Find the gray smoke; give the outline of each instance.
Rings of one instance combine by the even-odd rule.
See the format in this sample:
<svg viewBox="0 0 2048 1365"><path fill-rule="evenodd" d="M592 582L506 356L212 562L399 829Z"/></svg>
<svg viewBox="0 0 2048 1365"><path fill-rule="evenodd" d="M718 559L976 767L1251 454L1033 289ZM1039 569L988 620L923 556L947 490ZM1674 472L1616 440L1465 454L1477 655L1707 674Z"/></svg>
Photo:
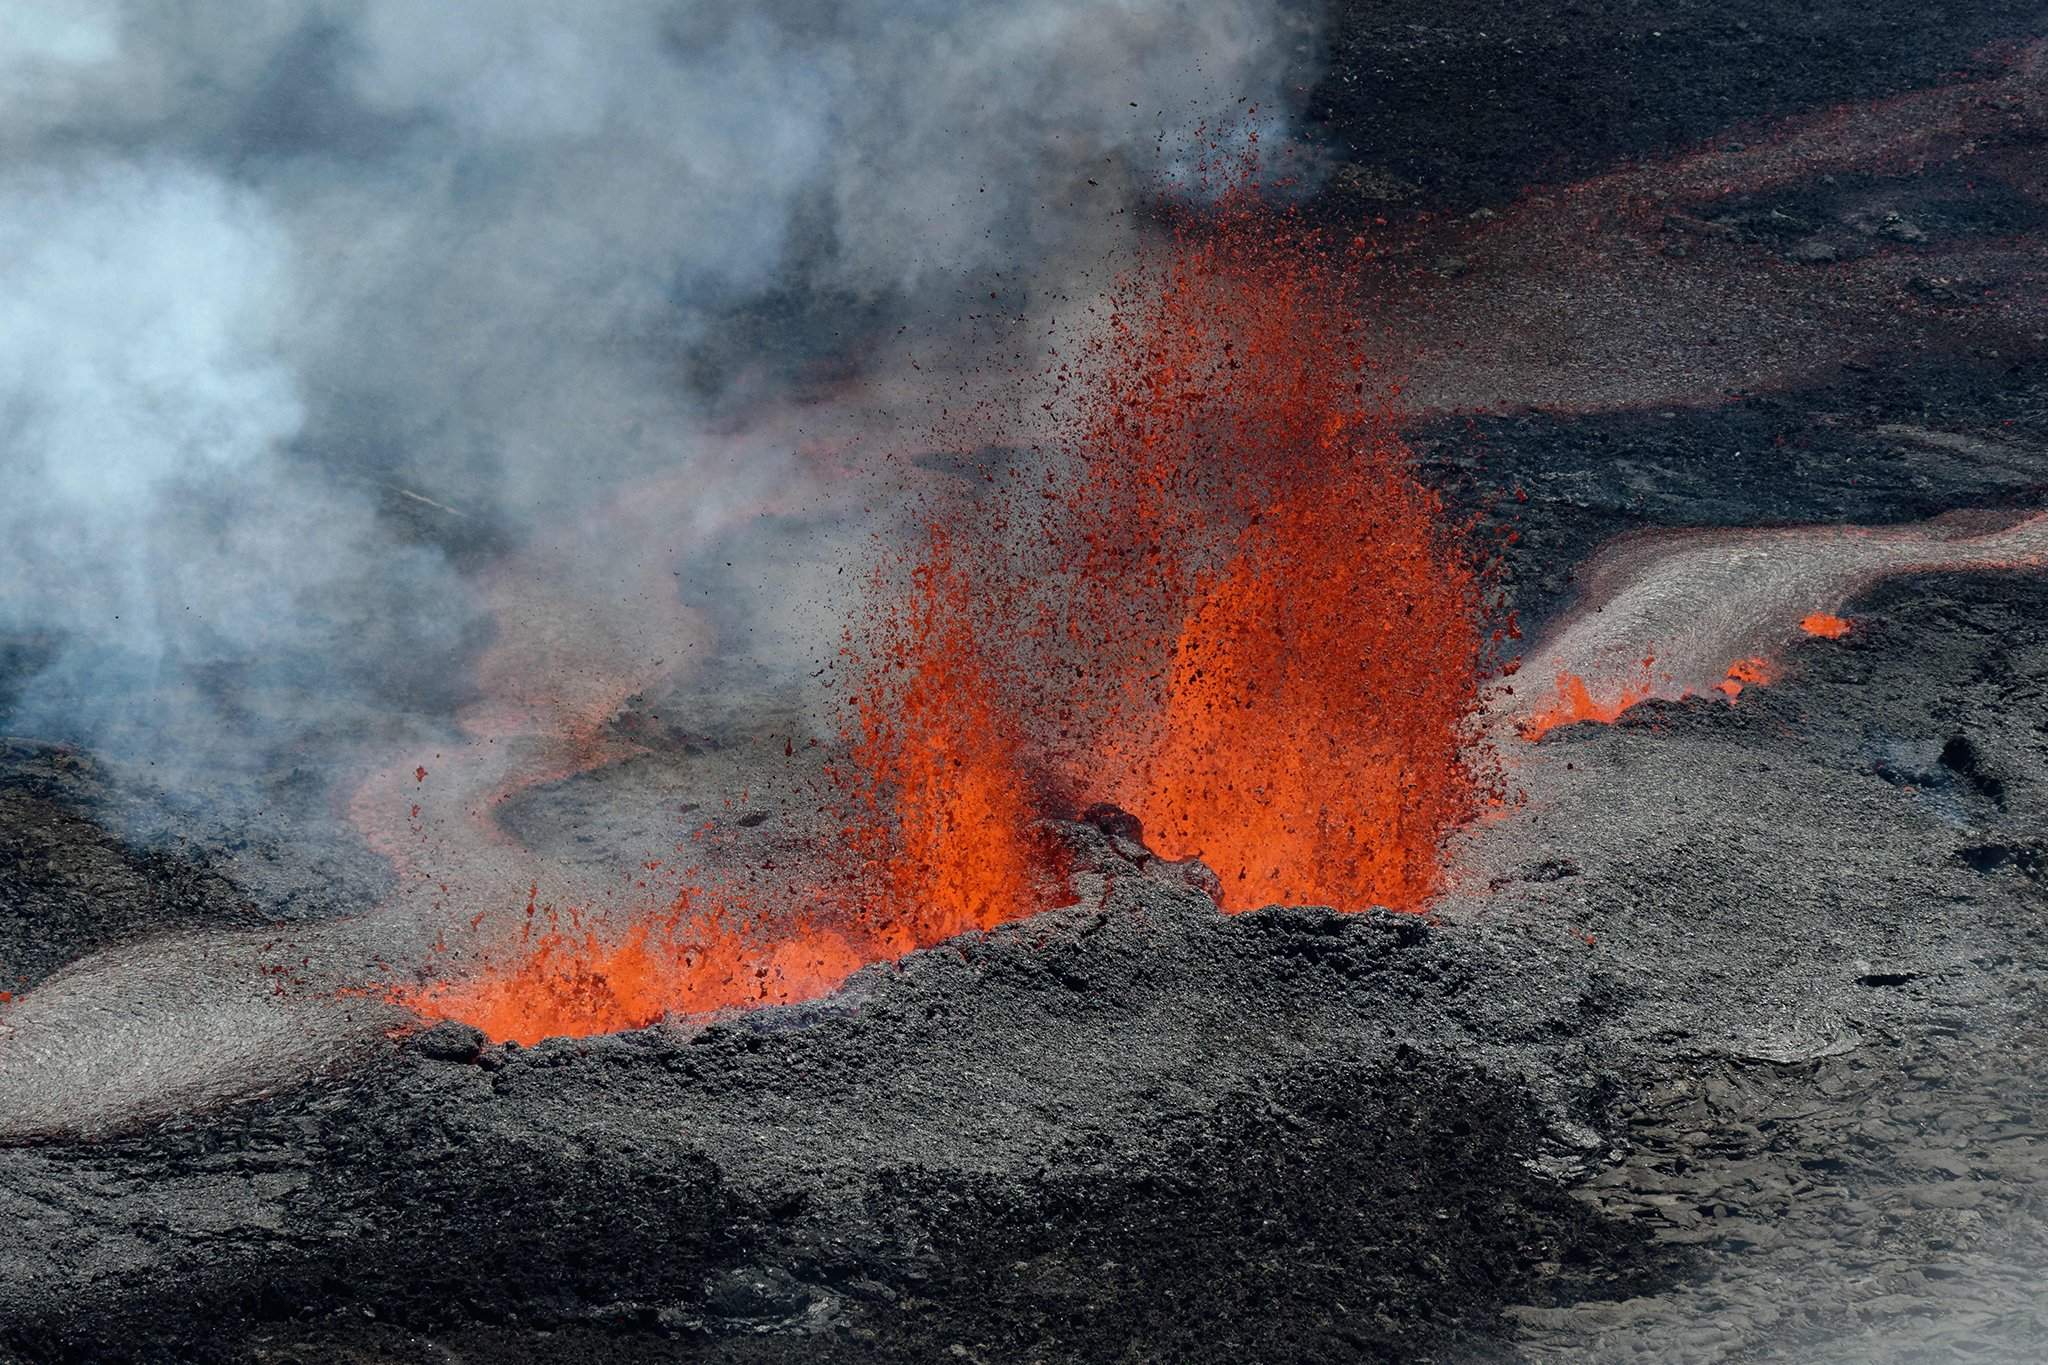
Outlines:
<svg viewBox="0 0 2048 1365"><path fill-rule="evenodd" d="M785 454L717 445L748 407L796 401L804 373L894 362L880 339L950 326L995 280L1008 300L1129 228L1135 198L1178 173L1197 127L1283 104L1295 54L1281 12L1261 1L795 0L770 5L629 0L279 0L16 0L0 37L0 617L0 728L89 744L175 780L201 764L217 783L332 757L376 737L428 732L461 701L468 660L487 635L476 575L642 476L701 471L667 553L681 564L765 493L802 477ZM649 552L596 537L553 549L598 613L618 557Z"/></svg>

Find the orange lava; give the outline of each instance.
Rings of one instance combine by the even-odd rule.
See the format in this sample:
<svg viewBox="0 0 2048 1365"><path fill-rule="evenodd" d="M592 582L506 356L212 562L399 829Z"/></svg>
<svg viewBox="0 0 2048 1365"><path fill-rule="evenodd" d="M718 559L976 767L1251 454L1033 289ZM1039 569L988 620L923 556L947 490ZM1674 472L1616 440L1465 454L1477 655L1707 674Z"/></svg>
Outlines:
<svg viewBox="0 0 2048 1365"><path fill-rule="evenodd" d="M550 1036L578 1037L645 1027L664 1017L809 999L828 992L872 958L829 931L757 937L731 926L720 913L687 914L687 897L663 921L638 920L616 937L576 913L522 938L518 953L506 961L488 961L451 979L393 989L388 998L429 1019L456 1019L479 1028L492 1040L530 1045Z"/></svg>
<svg viewBox="0 0 2048 1365"><path fill-rule="evenodd" d="M1823 638L1836 639L1847 635L1850 630L1850 622L1842 617L1826 613L1812 613L1803 618L1800 623L1801 629L1808 635Z"/></svg>
<svg viewBox="0 0 2048 1365"><path fill-rule="evenodd" d="M1628 710L1651 696L1653 688L1647 679L1639 685L1626 686L1606 700L1596 700L1583 679L1571 673L1560 673L1555 680L1556 699L1551 705L1520 723L1519 733L1532 742L1556 727L1582 722L1612 723Z"/></svg>
<svg viewBox="0 0 2048 1365"><path fill-rule="evenodd" d="M1226 910L1280 902L1418 910L1438 886L1440 842L1453 826L1476 813L1480 787L1463 751L1480 677L1480 582L1434 493L1421 486L1393 421L1397 389L1376 375L1345 305L1346 250L1251 200L1227 202L1220 221L1182 239L1151 293L1136 297L1100 361L1135 383L1112 384L1092 413L1093 466L1120 472L1082 485L1081 496L1114 510L1123 469L1140 472L1141 507L1183 497L1204 520L1158 537L1157 609L1180 623L1164 659L1135 658L1119 694L1140 697L1163 670L1157 722L1138 726L1150 745L1135 751L1112 731L1095 736L1092 756L1110 794L1142 819L1153 847L1166 857L1201 857L1221 877ZM1090 623L1105 636L1122 625L1113 614Z"/></svg>
<svg viewBox="0 0 2048 1365"><path fill-rule="evenodd" d="M1733 661L1729 666L1725 677L1714 685L1716 691L1721 692L1732 704L1746 687L1766 684L1772 680L1772 671L1767 661L1759 656Z"/></svg>
<svg viewBox="0 0 2048 1365"><path fill-rule="evenodd" d="M1017 718L996 696L973 621L975 582L956 559L954 538L944 526L933 525L902 604L886 607L868 632L850 641L845 654L861 681L852 703L850 792L856 817L846 833L856 860L862 919L878 945L896 955L972 929L985 929L1041 908L1040 885L1056 877L1053 854L1038 830L1039 811L1023 776Z"/></svg>
<svg viewBox="0 0 2048 1365"><path fill-rule="evenodd" d="M1202 857L1221 876L1227 910L1284 902L1419 909L1438 886L1439 847L1448 830L1477 811L1482 788L1466 750L1480 679L1482 580L1394 427L1394 387L1375 375L1346 307L1347 251L1244 192L1178 231L1120 282L1078 353L1057 366L1045 460L952 520L928 546L891 679L880 695L901 717L926 704L954 732L919 742L952 764L971 817L932 821L980 872L972 897L993 880L1016 914L1038 907L1011 899L1044 859L1008 820L1107 799L1138 815L1154 850L1169 858ZM907 791L932 777L902 769L900 744L865 766ZM986 909L953 896L951 913L985 923ZM932 872L884 873L910 888Z"/></svg>
<svg viewBox="0 0 2048 1365"><path fill-rule="evenodd" d="M1727 679L1746 685L1763 685L1773 681L1774 673L1768 661L1761 657L1751 657L1732 662L1727 671Z"/></svg>
<svg viewBox="0 0 2048 1365"><path fill-rule="evenodd" d="M1726 676L1714 686L1732 703L1741 693L1746 686L1759 686L1772 681L1773 673L1768 661L1760 657L1750 657L1732 662L1728 667Z"/></svg>
<svg viewBox="0 0 2048 1365"><path fill-rule="evenodd" d="M1637 705L1655 695L1655 686L1648 675L1655 659L1645 657L1641 682L1624 686L1604 699L1595 697L1585 680L1575 675L1561 672L1556 679L1556 700L1520 723L1517 730L1524 739L1535 741L1556 727L1583 722L1611 724ZM1731 661L1723 678L1712 684L1712 689L1733 703L1746 687L1767 684L1775 678L1771 664L1760 656ZM1693 694L1688 689L1675 693L1677 700Z"/></svg>
<svg viewBox="0 0 2048 1365"><path fill-rule="evenodd" d="M1201 858L1221 877L1225 909L1240 910L1276 903L1417 908L1437 887L1439 842L1451 825L1473 813L1473 785L1459 754L1461 729L1473 703L1477 630L1467 607L1470 582L1455 559L1442 556L1433 501L1390 463L1348 470L1325 487L1268 509L1221 573L1208 582L1182 626L1169 675L1159 743L1129 774L1129 802L1162 855Z"/></svg>

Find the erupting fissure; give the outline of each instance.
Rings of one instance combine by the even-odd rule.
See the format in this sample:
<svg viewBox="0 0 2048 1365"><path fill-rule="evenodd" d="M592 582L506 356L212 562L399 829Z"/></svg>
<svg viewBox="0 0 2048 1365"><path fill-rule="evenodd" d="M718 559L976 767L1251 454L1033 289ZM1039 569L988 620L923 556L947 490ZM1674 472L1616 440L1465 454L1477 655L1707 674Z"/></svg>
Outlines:
<svg viewBox="0 0 2048 1365"><path fill-rule="evenodd" d="M823 995L859 967L1063 902L1067 875L1044 818L1106 799L1139 816L1155 852L1209 863L1228 911L1277 902L1418 910L1437 888L1442 839L1490 797L1476 740L1486 584L1436 494L1419 483L1392 416L1399 389L1376 373L1344 298L1349 258L1363 243L1332 243L1242 186L1179 224L1097 303L1070 356L1056 359L1030 436L976 429L942 433L958 448L1026 444L1033 455L965 503L931 514L908 551L885 554L872 574L871 608L848 629L838 668L844 689L843 759L832 766L840 874L782 917L755 914L734 894L686 890L667 911L614 930L578 915L529 910L515 955L483 971L399 993L411 1008L518 1041L644 1025L659 1017Z"/></svg>
<svg viewBox="0 0 2048 1365"><path fill-rule="evenodd" d="M1478 706L1484 586L1436 494L1420 484L1392 416L1398 389L1376 374L1345 300L1348 256L1363 243L1333 243L1242 189L1179 225L1169 248L1128 273L1097 307L1076 353L1056 364L1036 461L935 530L913 575L920 610L898 617L894 651L947 660L945 669L895 667L870 699L879 714L933 716L933 688L976 727L959 784L1003 796L953 825L948 854L988 869L1013 869L1038 846L1004 815L1108 800L1139 816L1153 849L1170 858L1200 857L1220 875L1227 910L1280 902L1417 909L1437 887L1439 844L1483 799L1469 724ZM903 807L927 828L929 774L904 788ZM980 906L954 905L952 919L977 923Z"/></svg>

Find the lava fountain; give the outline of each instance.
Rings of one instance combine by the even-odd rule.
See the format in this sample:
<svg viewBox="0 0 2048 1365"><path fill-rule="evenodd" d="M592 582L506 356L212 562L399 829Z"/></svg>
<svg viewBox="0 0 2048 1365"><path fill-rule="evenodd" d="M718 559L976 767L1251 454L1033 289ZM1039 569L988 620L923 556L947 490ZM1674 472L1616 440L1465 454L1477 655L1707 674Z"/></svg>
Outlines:
<svg viewBox="0 0 2048 1365"><path fill-rule="evenodd" d="M1058 880L1056 853L1040 830L1040 814L1026 776L1017 718L991 686L992 670L973 628L972 580L947 527L931 525L903 601L883 607L868 631L850 635L843 657L858 680L848 731L852 762L837 772L852 817L844 832L853 859L858 913L878 947L896 954L1018 917L1043 904L1042 888Z"/></svg>
<svg viewBox="0 0 2048 1365"><path fill-rule="evenodd" d="M792 905L765 909L686 885L668 908L595 929L575 910L532 906L516 951L479 970L397 990L394 997L423 1015L463 1019L502 1039L585 1033L828 992L855 969L1072 899L1046 817L1105 799L1136 813L1165 857L1204 859L1220 874L1226 910L1282 901L1419 909L1436 888L1442 838L1482 800L1470 722L1478 710L1484 585L1436 495L1420 485L1394 424L1395 387L1376 375L1343 297L1349 251L1260 201L1249 184L1198 217L1191 211L1115 285L1072 359L1056 363L1025 462L980 496L929 515L908 552L885 552L872 569L868 612L845 633L843 757L830 768L838 830L825 859L840 868ZM963 449L992 432L947 433Z"/></svg>
<svg viewBox="0 0 2048 1365"><path fill-rule="evenodd" d="M1141 816L1154 845L1167 856L1203 858L1220 876L1227 910L1278 902L1417 910L1437 888L1440 845L1448 830L1478 810L1486 759L1468 743L1481 668L1484 581L1436 493L1420 485L1394 419L1398 388L1378 375L1349 310L1350 258L1363 243L1336 243L1250 200L1232 198L1202 233L1183 232L1168 270L1124 300L1094 363L1131 378L1083 391L1088 477L1063 509L1086 546L1080 604L1094 614L1079 638L1132 634L1071 776L1103 772L1109 796ZM1134 592L1129 557L1101 552L1118 520L1149 526Z"/></svg>
<svg viewBox="0 0 2048 1365"><path fill-rule="evenodd" d="M1346 298L1358 241L1334 243L1244 187L1177 223L1168 244L1117 281L1071 355L1052 371L1035 460L932 536L919 582L952 585L915 624L922 646L957 662L953 684L978 691L970 711L1005 791L1034 790L1043 809L1108 800L1138 816L1157 853L1204 860L1220 875L1226 910L1280 902L1419 909L1437 886L1441 840L1485 800L1487 764L1469 729L1478 708L1486 585L1437 495L1419 482L1394 420L1398 388L1376 373ZM1020 836L988 823L982 865L1011 866Z"/></svg>

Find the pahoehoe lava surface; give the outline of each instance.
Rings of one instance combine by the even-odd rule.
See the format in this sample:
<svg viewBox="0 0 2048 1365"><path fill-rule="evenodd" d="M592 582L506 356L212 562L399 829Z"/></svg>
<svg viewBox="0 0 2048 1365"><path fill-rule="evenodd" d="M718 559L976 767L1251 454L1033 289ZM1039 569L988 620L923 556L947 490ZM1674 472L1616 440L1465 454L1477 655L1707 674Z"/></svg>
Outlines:
<svg viewBox="0 0 2048 1365"><path fill-rule="evenodd" d="M1090 825L1061 826L1082 871L1083 903L863 972L831 999L713 1023L514 1049L448 1024L394 1042L368 1065L240 1104L105 1138L0 1146L0 1355L31 1361L1081 1360L2033 1360L2048 1355L2048 1100L2039 1077L2048 904L2048 580L2028 575L1928 576L1891 581L1850 605L1851 634L1798 645L1771 686L1550 733L1526 809L1461 836L1456 883L1429 918L1288 908L1223 917L1174 868ZM1770 117L1920 88L2043 33L2040 6L1450 4L1332 7L1326 68L1308 110L1339 155L1323 205L1334 214L1502 204L1537 173L1572 178ZM1431 478L1473 508L1520 484L1507 585L1533 632L1571 603L1573 570L1608 536L1643 527L1921 519L1951 508L2048 501L2048 338L1980 328L1969 289L1933 277L1900 289L1921 325L1823 381L1622 411L1430 416L1410 433ZM366 851L289 829L238 848L201 816L107 787L84 756L21 740L0 748L0 990L18 990L92 950L159 930L253 926L373 902L383 875ZM1825 270L1809 239L1911 252L2041 227L2038 199L1964 209L1941 168L1898 166L1882 181L1888 209L1922 236L1906 244L1846 224L1870 184L1822 177L1684 210L1712 228L1713 269ZM702 734L522 799L596 813L693 769Z"/></svg>

